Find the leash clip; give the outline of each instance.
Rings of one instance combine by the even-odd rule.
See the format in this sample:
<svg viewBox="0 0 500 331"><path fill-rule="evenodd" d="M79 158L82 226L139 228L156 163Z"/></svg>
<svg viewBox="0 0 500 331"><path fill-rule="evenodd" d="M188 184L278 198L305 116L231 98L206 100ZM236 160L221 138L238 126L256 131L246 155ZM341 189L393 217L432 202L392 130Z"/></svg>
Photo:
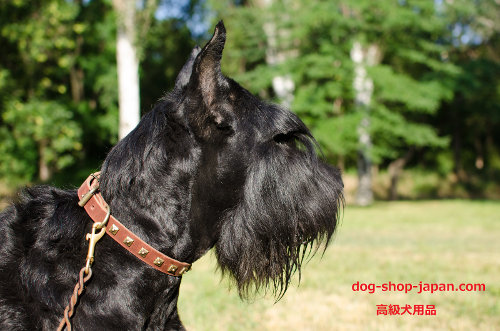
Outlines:
<svg viewBox="0 0 500 331"><path fill-rule="evenodd" d="M94 223L92 227L92 232L86 235L86 240L89 240L89 246L86 263L85 270L85 274L89 274L91 265L94 261L94 257L95 247L96 243L104 236L106 229L106 225L109 219L110 215L110 209L108 205L107 207L108 211L103 221L98 223ZM97 230L101 230L98 233Z"/></svg>

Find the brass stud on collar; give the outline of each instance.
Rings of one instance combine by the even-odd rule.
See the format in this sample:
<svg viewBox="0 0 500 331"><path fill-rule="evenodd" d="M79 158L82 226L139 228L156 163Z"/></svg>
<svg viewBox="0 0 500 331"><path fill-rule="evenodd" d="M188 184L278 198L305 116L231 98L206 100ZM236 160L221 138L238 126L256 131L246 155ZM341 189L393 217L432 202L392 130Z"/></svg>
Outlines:
<svg viewBox="0 0 500 331"><path fill-rule="evenodd" d="M113 235L117 235L116 234L119 230L119 228L114 224L113 223L109 229L109 232L113 234Z"/></svg>
<svg viewBox="0 0 500 331"><path fill-rule="evenodd" d="M170 265L167 271L171 273L175 273L178 268L177 266L172 264L173 265Z"/></svg>
<svg viewBox="0 0 500 331"><path fill-rule="evenodd" d="M143 247L139 250L138 254L143 258L145 258L149 252L148 250Z"/></svg>
<svg viewBox="0 0 500 331"><path fill-rule="evenodd" d="M156 266L161 267L163 265L164 261L164 260L158 257L154 260L153 264L154 263Z"/></svg>
<svg viewBox="0 0 500 331"><path fill-rule="evenodd" d="M189 267L184 267L180 270L178 274L181 275L182 275L187 272L191 269L191 266L187 266Z"/></svg>
<svg viewBox="0 0 500 331"><path fill-rule="evenodd" d="M128 246L129 248L134 242L134 240L128 236L124 239L123 243L124 241L124 244Z"/></svg>

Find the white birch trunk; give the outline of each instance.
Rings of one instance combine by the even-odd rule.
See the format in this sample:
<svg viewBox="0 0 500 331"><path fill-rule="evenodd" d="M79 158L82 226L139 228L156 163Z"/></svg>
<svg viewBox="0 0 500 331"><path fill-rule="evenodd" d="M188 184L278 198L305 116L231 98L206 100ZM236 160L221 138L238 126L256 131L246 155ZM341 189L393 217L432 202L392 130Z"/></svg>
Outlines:
<svg viewBox="0 0 500 331"><path fill-rule="evenodd" d="M117 67L119 91L119 140L124 137L139 123L140 117L139 65L138 56L135 41L135 20L136 10L135 1L125 0L114 0L113 3L118 15L117 44Z"/></svg>
<svg viewBox="0 0 500 331"><path fill-rule="evenodd" d="M264 24L263 29L267 37L266 60L267 65L276 65L286 60L287 56L286 52L279 52L278 47L276 25L271 18L267 23ZM275 93L281 101L282 105L290 110L294 97L293 93L295 88L295 85L290 75L274 76L272 82L273 89ZM272 5L272 0L263 0L260 6L269 7ZM286 31L280 31L280 35L286 34Z"/></svg>
<svg viewBox="0 0 500 331"><path fill-rule="evenodd" d="M373 91L373 81L367 74L366 67L376 64L380 59L380 53L379 49L376 45L372 45L367 48L363 48L359 42L355 42L351 50L351 58L355 65L355 76L353 86L356 93L355 98L355 102L362 112L362 118L357 129L359 145L358 158L358 178L359 182L356 197L356 204L363 206L370 205L373 201L372 178L371 173L372 163L370 154L372 149L371 137L369 132L370 122L370 107Z"/></svg>

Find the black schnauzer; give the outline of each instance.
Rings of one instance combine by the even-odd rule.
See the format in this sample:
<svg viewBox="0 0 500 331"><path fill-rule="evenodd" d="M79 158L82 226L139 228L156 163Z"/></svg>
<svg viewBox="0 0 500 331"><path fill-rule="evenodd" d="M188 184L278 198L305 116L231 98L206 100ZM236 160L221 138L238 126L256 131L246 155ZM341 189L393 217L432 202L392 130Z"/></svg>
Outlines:
<svg viewBox="0 0 500 331"><path fill-rule="evenodd" d="M211 39L203 49L196 47L177 78L175 88L144 116L138 126L114 147L104 161L99 179L99 192L110 209L110 213L132 232L163 254L186 263L193 263L214 246L220 270L234 278L242 297L260 290L272 290L278 299L284 294L295 271L299 271L308 252L315 252L320 245L327 245L334 231L343 198L343 185L340 172L318 159L316 142L302 121L291 112L262 101L221 73L220 66L226 35L224 25L220 21ZM75 190L63 190L43 186L26 189L21 201L0 214L2 243L0 250L0 330L56 329L59 324L87 255L89 244L84 238L94 223L85 209L77 206L81 198ZM114 226L107 225L106 233L95 247L95 264L70 323L78 330L184 330L176 310L181 280L174 264L169 267L170 275L165 275L113 241ZM154 264L158 266L164 262L156 258ZM124 242L129 247L131 237Z"/></svg>

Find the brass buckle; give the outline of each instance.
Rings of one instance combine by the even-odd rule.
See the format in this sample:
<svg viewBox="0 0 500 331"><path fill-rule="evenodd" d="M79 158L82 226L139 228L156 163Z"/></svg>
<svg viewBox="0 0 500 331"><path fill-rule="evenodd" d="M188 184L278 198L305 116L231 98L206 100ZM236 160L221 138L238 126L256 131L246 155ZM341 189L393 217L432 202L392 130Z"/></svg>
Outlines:
<svg viewBox="0 0 500 331"><path fill-rule="evenodd" d="M90 185L92 185L92 183L94 180L97 181L97 185L91 188L87 193L82 196L78 203L78 204L80 207L84 207L86 204L96 192L97 191L99 190L99 179L94 175L96 174L92 174L93 179L92 181L91 179Z"/></svg>
<svg viewBox="0 0 500 331"><path fill-rule="evenodd" d="M94 261L94 257L95 247L96 243L104 236L106 229L106 225L110 217L110 209L108 205L107 207L108 210L104 220L102 222L94 223L92 227L92 232L86 235L86 240L89 240L89 246L86 263L85 270L85 274L89 274L91 265ZM101 230L98 233L97 230Z"/></svg>
<svg viewBox="0 0 500 331"><path fill-rule="evenodd" d="M91 198L99 188L99 185L93 187L79 200L78 204L80 207L84 207L86 204Z"/></svg>

